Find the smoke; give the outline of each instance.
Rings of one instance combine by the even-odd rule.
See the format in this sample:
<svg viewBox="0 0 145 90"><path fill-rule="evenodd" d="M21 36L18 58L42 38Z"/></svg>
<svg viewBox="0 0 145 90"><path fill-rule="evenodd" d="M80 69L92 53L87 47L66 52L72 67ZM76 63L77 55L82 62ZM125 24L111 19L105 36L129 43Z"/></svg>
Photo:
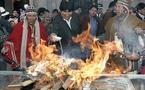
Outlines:
<svg viewBox="0 0 145 90"><path fill-rule="evenodd" d="M117 20L115 25L116 25L116 27L117 33L116 33L119 39L120 38L122 40L124 49L124 52L128 54L137 54L141 52L143 48L141 44L140 43L139 39L139 35L136 31L133 25L130 24L127 20L128 19L123 18L123 21Z"/></svg>
<svg viewBox="0 0 145 90"><path fill-rule="evenodd" d="M63 56L68 57L66 58L70 58L83 59L84 60L90 56L91 51L90 50L86 48L82 50L83 49L79 46L81 45L74 45L64 48L64 52Z"/></svg>

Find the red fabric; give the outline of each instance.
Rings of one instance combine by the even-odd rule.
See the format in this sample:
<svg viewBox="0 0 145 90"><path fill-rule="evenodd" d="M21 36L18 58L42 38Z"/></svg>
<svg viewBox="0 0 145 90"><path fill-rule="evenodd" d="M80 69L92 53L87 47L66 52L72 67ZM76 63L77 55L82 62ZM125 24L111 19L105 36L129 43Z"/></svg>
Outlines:
<svg viewBox="0 0 145 90"><path fill-rule="evenodd" d="M8 40L9 41L13 42L14 46L14 48L18 64L19 66L20 62L20 54L21 50L20 52L21 48L22 35L23 29L23 22L19 22L18 25L17 23L13 29L12 33L9 35ZM40 38L46 41L46 45L48 42L48 35L46 31L46 29L42 23L39 23L40 29ZM31 57L30 58L30 54L28 50L28 49L32 41L31 37L32 31L30 27L28 27L28 34L27 41L26 54L26 58L30 59ZM9 55L8 57L10 58L12 56Z"/></svg>
<svg viewBox="0 0 145 90"><path fill-rule="evenodd" d="M12 65L10 66L13 68L17 67L17 65L14 59L15 54L14 56L15 51L14 50L13 43L8 41L5 41L4 44L4 48L3 46L2 52L4 55L6 59L5 58L6 62L7 62Z"/></svg>
<svg viewBox="0 0 145 90"><path fill-rule="evenodd" d="M4 43L4 48L3 46L2 52L7 58L7 60L13 60L13 57L12 52L13 54L12 48L14 48L11 42L11 45L10 42L6 41Z"/></svg>
<svg viewBox="0 0 145 90"><path fill-rule="evenodd" d="M141 70L141 74L145 74L145 66L143 66Z"/></svg>

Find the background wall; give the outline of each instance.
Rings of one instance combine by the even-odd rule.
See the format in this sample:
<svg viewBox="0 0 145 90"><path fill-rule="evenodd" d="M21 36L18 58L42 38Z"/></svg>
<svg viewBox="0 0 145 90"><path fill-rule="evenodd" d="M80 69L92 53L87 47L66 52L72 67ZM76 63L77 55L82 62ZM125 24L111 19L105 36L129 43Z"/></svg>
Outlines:
<svg viewBox="0 0 145 90"><path fill-rule="evenodd" d="M29 1L31 5L35 6L37 9L41 7L44 7L51 11L54 9L57 9L55 8L59 9L59 7L61 0L31 0Z"/></svg>
<svg viewBox="0 0 145 90"><path fill-rule="evenodd" d="M51 11L56 8L59 9L59 7L61 0L29 0L29 2L30 4L35 6L36 8L43 7L44 7ZM14 8L13 3L15 0L0 0L0 4L3 5L1 4L6 4L4 5L6 10L9 11L13 10L13 6ZM114 0L98 0L98 2L103 4L104 10L105 11L107 9L110 2ZM145 4L145 0L134 0L132 4L130 5L135 6L140 2L144 2ZM93 1L91 0L77 0L75 1L80 1L85 7L88 1ZM21 0L24 1L28 1L26 0ZM2 2L3 1L5 2Z"/></svg>
<svg viewBox="0 0 145 90"><path fill-rule="evenodd" d="M38 8L43 6L44 7L50 10L51 11L55 8L59 9L59 7L61 0L32 0L35 2L35 6ZM98 0L98 2L103 4L104 10L105 11L107 9L110 2L114 0ZM134 0L132 4L130 5L135 6L140 2L145 2L145 0ZM83 3L90 1L88 0L79 0Z"/></svg>

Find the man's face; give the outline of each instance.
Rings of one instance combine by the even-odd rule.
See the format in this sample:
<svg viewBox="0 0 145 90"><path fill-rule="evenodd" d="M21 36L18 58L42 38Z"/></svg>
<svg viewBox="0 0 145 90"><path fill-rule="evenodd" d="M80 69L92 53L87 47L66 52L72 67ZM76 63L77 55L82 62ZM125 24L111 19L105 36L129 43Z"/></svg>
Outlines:
<svg viewBox="0 0 145 90"><path fill-rule="evenodd" d="M144 8L140 10L139 9L139 13L142 13L140 14L145 15L145 8Z"/></svg>
<svg viewBox="0 0 145 90"><path fill-rule="evenodd" d="M27 14L26 16L28 23L28 24L33 25L35 23L37 16L36 14Z"/></svg>
<svg viewBox="0 0 145 90"><path fill-rule="evenodd" d="M13 16L19 16L19 15L17 11L13 11L12 15L13 13Z"/></svg>
<svg viewBox="0 0 145 90"><path fill-rule="evenodd" d="M63 18L64 19L69 20L72 15L72 11L65 10L67 11L61 11L61 15Z"/></svg>
<svg viewBox="0 0 145 90"><path fill-rule="evenodd" d="M103 13L103 8L98 8L97 13L99 14Z"/></svg>
<svg viewBox="0 0 145 90"><path fill-rule="evenodd" d="M96 16L97 12L97 9L94 7L89 10L89 15L92 16Z"/></svg>
<svg viewBox="0 0 145 90"><path fill-rule="evenodd" d="M123 10L123 5L118 3L117 3L115 7L115 10L117 14L118 15L122 14L124 9Z"/></svg>

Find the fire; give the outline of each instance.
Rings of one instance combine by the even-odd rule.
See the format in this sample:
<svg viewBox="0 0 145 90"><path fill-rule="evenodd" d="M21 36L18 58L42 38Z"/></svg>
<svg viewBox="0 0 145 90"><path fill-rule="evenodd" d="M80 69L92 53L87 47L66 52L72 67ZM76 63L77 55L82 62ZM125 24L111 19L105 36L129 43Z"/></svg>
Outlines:
<svg viewBox="0 0 145 90"><path fill-rule="evenodd" d="M87 62L85 62L82 60L81 59L73 61L74 64L77 65L77 69L74 69L70 67L70 63L66 63L65 61L65 57L55 54L54 51L56 51L56 47L53 45L45 46L44 42L41 43L37 48L33 49L33 45L29 48L32 58L32 60L37 62L37 64L33 70L28 70L33 72L35 71L40 72L44 74L49 78L52 79L56 78L60 79L64 84L64 77L68 75L74 83L69 86L68 87L68 88L72 88L75 84L79 87L83 85L81 84L85 81L92 81L99 77L100 77L101 74L107 73L111 74L113 70L116 74L120 74L121 72L120 67L117 67L113 62L107 63L109 59L109 57L113 52L118 50L118 47L117 47L115 42L104 42L103 44L98 41L99 40L89 34L90 26L89 24L89 28L81 34L76 37L73 38L74 42L79 43L81 44L82 48L88 48L91 50L91 54L89 58L85 60ZM38 67L41 68L46 69L44 70L38 69ZM40 66L39 64L40 62ZM36 68L37 66L37 70Z"/></svg>
<svg viewBox="0 0 145 90"><path fill-rule="evenodd" d="M45 44L45 41L41 40L41 44L39 44L35 49L33 44L31 45L30 46L29 51L31 55L32 59L33 60L37 61L38 59L38 61L44 59L49 59L45 57L47 57L52 58L49 56L47 56L53 53L55 50L56 52L56 46L54 45L49 45L49 46L48 48Z"/></svg>
<svg viewBox="0 0 145 90"><path fill-rule="evenodd" d="M79 35L75 38L73 38L74 41L78 43L82 43L81 44L83 47L82 48L88 47L88 45L91 50L92 50L90 58L86 60L86 63L83 63L82 67L78 70L69 70L68 72L70 76L75 77L76 81L77 79L78 86L80 86L81 82L84 82L79 79L85 80L88 79L91 81L92 81L97 78L100 76L98 75L105 73L104 71L106 67L106 64L109 59L110 54L111 54L115 51L120 50L120 46L119 48L115 45L118 45L119 47L120 44L113 42L104 42L104 44L102 44L98 41L99 40L89 34L90 26L90 24L88 30L84 32L80 35ZM122 72L118 69L120 68L114 65L116 64L113 65L115 66L112 71L108 69L108 71L111 71L106 73L112 73L110 72L115 71L116 74L120 74ZM108 66L107 68L109 68Z"/></svg>

